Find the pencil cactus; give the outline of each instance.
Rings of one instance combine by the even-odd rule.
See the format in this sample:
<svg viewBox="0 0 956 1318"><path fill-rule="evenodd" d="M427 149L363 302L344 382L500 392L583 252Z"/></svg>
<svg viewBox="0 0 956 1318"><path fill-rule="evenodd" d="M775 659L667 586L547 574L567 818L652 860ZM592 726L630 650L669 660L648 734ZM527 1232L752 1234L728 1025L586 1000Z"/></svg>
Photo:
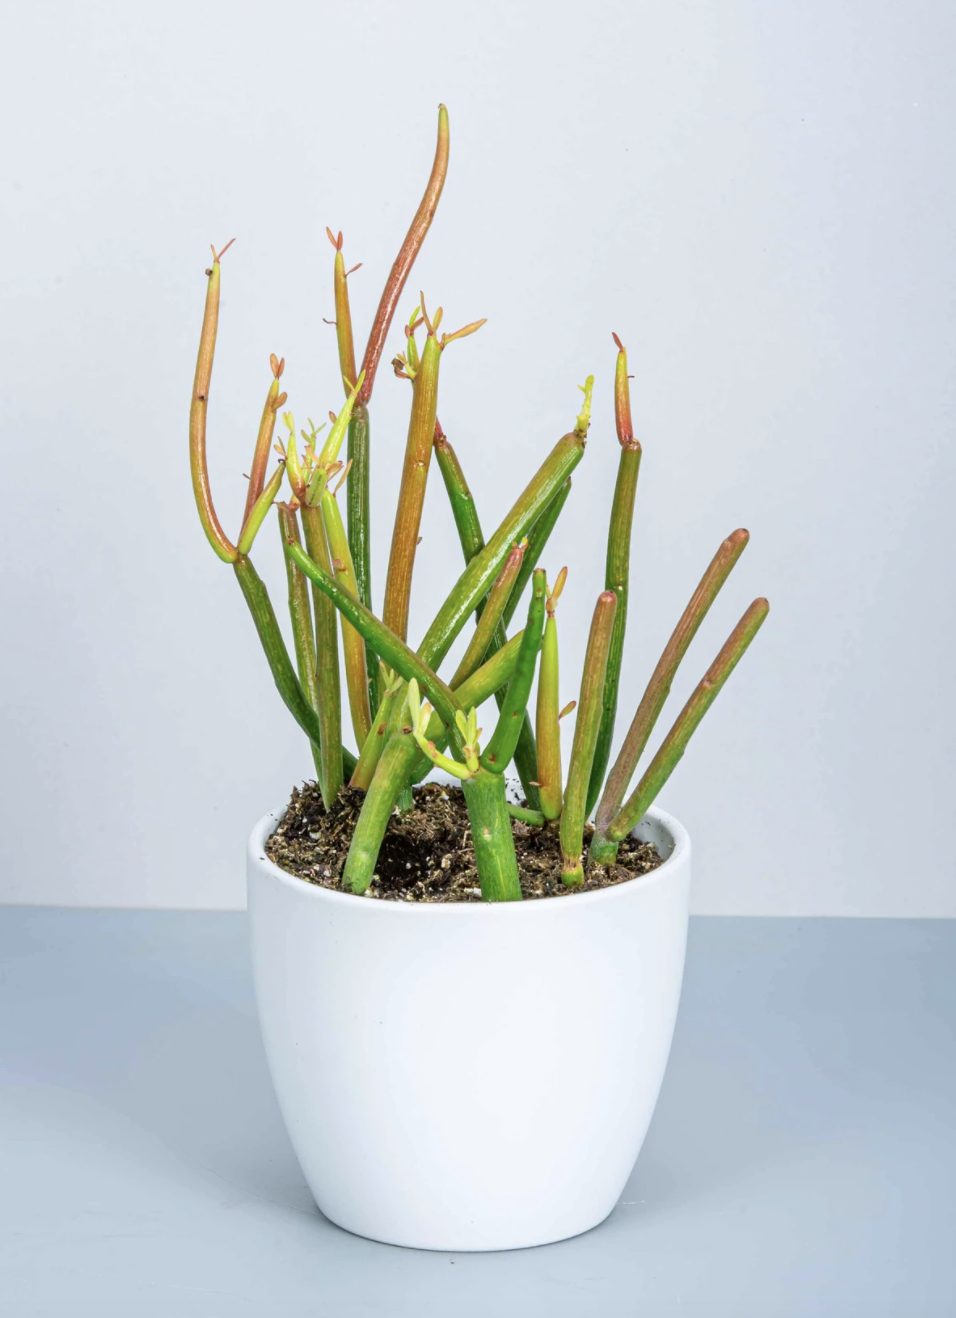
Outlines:
<svg viewBox="0 0 956 1318"><path fill-rule="evenodd" d="M587 865L612 863L620 843L640 821L680 759L693 733L767 616L766 600L754 601L719 653L628 797L627 793L683 657L750 537L738 529L723 542L692 597L652 674L611 771L607 772L618 706L629 591L630 538L642 449L633 432L626 350L618 338L614 390L619 467L609 514L605 584L596 599L578 698L561 708L557 603L568 577L564 566L549 586L542 558L570 493L572 472L583 457L590 428L593 377L583 386L584 400L573 428L554 445L487 542L460 460L438 421L440 367L446 346L481 329L482 319L445 334L441 307L429 316L423 294L404 329L404 344L393 360L396 375L412 383L411 411L381 611L373 611L370 557L371 531L382 531L369 503L372 389L402 291L431 223L444 185L449 159L448 116L440 107L436 153L425 193L386 282L360 366L355 351L348 285L342 234L326 230L334 250L332 289L338 361L345 401L329 427L298 431L281 388L284 360L270 357L271 376L253 450L245 508L235 544L225 532L213 505L206 463L206 420L218 322L222 251L212 253L190 415L190 454L193 488L203 530L218 558L233 567L281 698L309 740L325 808L331 809L345 784L365 794L342 876L343 887L359 895L368 889L392 811L409 806L412 786L436 766L461 781L468 809L482 894L488 901L521 899L512 830L513 817L559 834L564 883L580 886ZM409 606L426 489L433 455L445 486L465 563L417 647L408 645ZM273 503L286 567L293 662L264 584L252 564L251 551ZM470 618L474 626L451 679L441 678L440 668ZM559 722L577 706L568 772L563 774ZM512 764L521 779L527 804L517 807L506 799L505 772ZM340 653L350 723L358 754L343 746ZM494 695L498 711L486 738L479 728L479 707ZM513 615L521 607L524 626L509 637ZM586 855L586 821L597 806ZM288 436L275 441L280 413ZM533 722L528 710L537 677ZM268 470L273 448L279 463Z"/></svg>

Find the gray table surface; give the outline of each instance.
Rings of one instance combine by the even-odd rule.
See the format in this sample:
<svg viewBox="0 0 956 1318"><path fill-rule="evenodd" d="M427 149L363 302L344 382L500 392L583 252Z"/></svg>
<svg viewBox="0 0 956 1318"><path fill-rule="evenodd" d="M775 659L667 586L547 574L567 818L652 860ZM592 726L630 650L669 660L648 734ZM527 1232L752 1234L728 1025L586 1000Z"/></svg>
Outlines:
<svg viewBox="0 0 956 1318"><path fill-rule="evenodd" d="M951 1318L956 1306L956 922L705 919L692 921L685 988L672 1057L651 1132L618 1209L600 1228L574 1240L538 1249L488 1255L426 1253L369 1243L330 1225L313 1205L288 1143L267 1074L256 1021L243 915L7 909L0 914L0 1309L13 1318L199 1318L396 1315L430 1318L620 1318L627 1316Z"/></svg>

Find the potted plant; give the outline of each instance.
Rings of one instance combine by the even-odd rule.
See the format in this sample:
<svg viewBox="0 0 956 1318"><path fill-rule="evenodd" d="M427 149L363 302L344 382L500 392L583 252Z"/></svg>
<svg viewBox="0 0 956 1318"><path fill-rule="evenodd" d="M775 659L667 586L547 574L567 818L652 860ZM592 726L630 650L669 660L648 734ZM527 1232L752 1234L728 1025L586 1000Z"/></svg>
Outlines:
<svg viewBox="0 0 956 1318"><path fill-rule="evenodd" d="M447 333L421 297L407 324L394 372L411 383L411 412L381 612L373 612L369 549L374 519L369 506L370 399L398 301L438 204L448 165L448 118L441 107L434 165L420 206L389 275L359 368L354 347L341 233L333 237L335 326L345 401L325 435L284 415L286 439L275 443L284 362L274 356L239 535L230 541L213 508L206 467L206 421L218 316L222 253L213 252L190 415L191 476L202 525L214 551L236 574L280 696L310 742L318 783L257 823L248 848L249 909L257 1000L268 1059L289 1134L318 1205L332 1220L359 1234L401 1245L453 1250L513 1248L552 1241L587 1230L610 1213L633 1166L654 1108L669 1050L683 973L691 847L682 825L653 805L695 730L767 615L766 600L751 603L630 792L631 783L685 652L749 539L738 529L721 544L664 649L609 772L627 613L630 536L641 453L631 422L626 351L616 336L615 411L621 462L609 514L606 580L591 619L567 775L562 770L560 681L557 608L567 569L548 575L542 560L587 443L593 378L573 428L556 443L490 538L485 539L461 464L438 420L438 383L444 352L485 322ZM447 490L465 563L459 579L415 648L407 643L408 608L426 484L433 456ZM250 554L273 503L286 565L292 658ZM340 658L356 754L343 747ZM467 627L469 639L453 673L440 675L452 645ZM524 802L509 800L505 771L514 764ZM488 735L481 732L477 710L494 697ZM445 785L416 787L437 766Z"/></svg>

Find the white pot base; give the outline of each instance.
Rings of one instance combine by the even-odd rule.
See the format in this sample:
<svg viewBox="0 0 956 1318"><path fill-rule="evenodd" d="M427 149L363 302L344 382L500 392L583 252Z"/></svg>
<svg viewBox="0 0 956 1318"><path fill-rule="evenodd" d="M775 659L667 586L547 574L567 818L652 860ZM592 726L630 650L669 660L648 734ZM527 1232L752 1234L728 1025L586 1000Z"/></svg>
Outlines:
<svg viewBox="0 0 956 1318"><path fill-rule="evenodd" d="M317 1204L329 1220L362 1237L402 1246L455 1252L514 1249L555 1242L594 1228L614 1209L650 1123L668 1056L681 985L688 914L691 843L679 822L653 809L637 831L657 845L667 860L647 876L597 892L508 904L419 904L367 900L321 888L284 873L265 857L264 845L279 816L271 813L253 829L248 852L249 904L256 995L268 1061L288 1133Z"/></svg>

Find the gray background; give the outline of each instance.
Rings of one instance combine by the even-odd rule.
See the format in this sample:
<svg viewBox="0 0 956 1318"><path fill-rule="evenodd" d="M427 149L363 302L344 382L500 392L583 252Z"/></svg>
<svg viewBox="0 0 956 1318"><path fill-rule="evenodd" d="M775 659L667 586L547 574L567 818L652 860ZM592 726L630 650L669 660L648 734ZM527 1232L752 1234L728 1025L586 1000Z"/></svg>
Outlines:
<svg viewBox="0 0 956 1318"><path fill-rule="evenodd" d="M344 230L356 324L364 330L429 168L438 100L450 105L453 159L440 213L410 286L445 306L450 327L487 314L488 326L445 357L441 412L490 525L578 410L577 383L597 374L595 423L552 566L573 569L563 604L565 699L574 696L587 619L603 575L603 526L617 456L611 423L612 329L629 345L642 465L625 685L632 704L691 589L723 535L746 524L754 540L688 658L667 714L674 713L749 599L768 594L773 614L661 799L691 828L697 850L696 910L725 913L954 915L951 649L953 638L953 14L940 3L436 4L31 4L7 12L0 84L6 136L2 191L4 505L2 536L4 901L92 905L240 907L242 839L251 823L311 769L307 748L274 694L237 589L200 534L187 481L186 416L210 245L239 237L223 264L224 298L210 419L211 474L222 519L234 530L272 351L286 355L289 399L300 418L338 407L327 225ZM381 584L409 397L384 370L374 398L376 565ZM417 572L410 633L417 638L458 570L458 550L436 472ZM278 537L270 524L256 560L282 598Z"/></svg>

